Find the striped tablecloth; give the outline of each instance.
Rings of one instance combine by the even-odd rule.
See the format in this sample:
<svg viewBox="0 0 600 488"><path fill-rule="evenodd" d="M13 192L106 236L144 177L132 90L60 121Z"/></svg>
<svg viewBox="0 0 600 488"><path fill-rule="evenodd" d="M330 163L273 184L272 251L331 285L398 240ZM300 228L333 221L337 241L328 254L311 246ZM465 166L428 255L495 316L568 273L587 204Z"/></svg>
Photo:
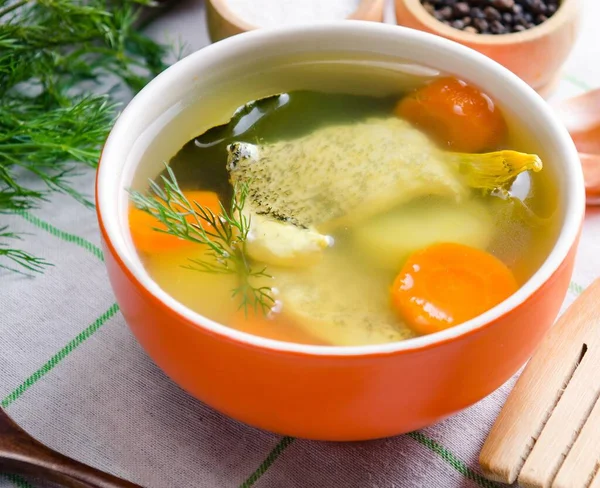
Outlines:
<svg viewBox="0 0 600 488"><path fill-rule="evenodd" d="M451 487L497 487L481 477L476 460L483 441L515 379L476 405L442 423L422 431L380 441L341 444L298 440L253 429L227 418L185 394L150 361L127 328L112 293L105 273L95 213L64 196L58 196L37 211L0 216L1 222L27 234L23 247L55 264L42 275L32 279L0 271L0 403L17 422L43 442L65 454L148 487L158 488L303 487ZM584 32L566 66L556 97L571 96L600 85L600 1L585 0ZM202 3L188 0L152 26L152 34L163 40L184 44L185 49L194 50L207 44ZM573 280L565 306L600 273L600 210L588 210ZM2 474L0 488L46 486L41 482ZM92 195L94 174L89 173L78 180L80 191Z"/></svg>

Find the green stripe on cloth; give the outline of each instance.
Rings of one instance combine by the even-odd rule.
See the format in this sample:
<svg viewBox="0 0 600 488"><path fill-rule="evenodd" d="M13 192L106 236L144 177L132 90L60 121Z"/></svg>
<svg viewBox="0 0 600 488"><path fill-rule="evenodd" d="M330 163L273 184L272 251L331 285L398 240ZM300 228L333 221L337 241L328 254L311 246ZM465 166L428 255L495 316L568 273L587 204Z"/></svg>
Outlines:
<svg viewBox="0 0 600 488"><path fill-rule="evenodd" d="M6 408L19 398L38 381L46 375L76 348L86 340L119 311L118 304L114 304L89 326L53 356L40 368L31 375L6 397L0 403L1 408ZM66 242L77 245L92 254L100 260L104 261L102 250L82 237L61 230L49 223L28 212L18 211L14 213L19 215L33 225ZM0 474L0 477L12 483L18 488L34 488L21 476L10 474Z"/></svg>
<svg viewBox="0 0 600 488"><path fill-rule="evenodd" d="M569 286L569 291L570 291L576 295L580 295L585 289L585 288L578 284L574 282L571 282Z"/></svg>
<svg viewBox="0 0 600 488"><path fill-rule="evenodd" d="M481 475L469 467L448 449L433 439L420 432L413 432L405 435L407 435L436 454L456 471L483 488L500 488L500 485L486 479ZM261 464L248 478L239 488L248 488L254 485L270 467L273 463L294 440L292 437L283 437L280 442L276 445ZM577 295L581 294L585 288L575 282L571 282L568 289L573 293Z"/></svg>
<svg viewBox="0 0 600 488"><path fill-rule="evenodd" d="M19 398L30 388L53 369L75 349L85 341L99 329L104 324L118 312L119 306L115 303L108 308L105 312L54 355L43 365L18 386L7 396L0 402L1 408L7 408Z"/></svg>
<svg viewBox="0 0 600 488"><path fill-rule="evenodd" d="M99 260L104 261L103 253L101 249L85 239L76 235L60 230L51 224L26 211L17 211L15 213L37 227L66 242L77 245L96 256Z"/></svg>
<svg viewBox="0 0 600 488"><path fill-rule="evenodd" d="M32 488L34 487L25 480L25 479L18 475L10 474L0 474L0 478L2 478L12 483L18 488Z"/></svg>
<svg viewBox="0 0 600 488"><path fill-rule="evenodd" d="M248 488L252 486L256 483L275 461L295 439L287 436L282 438L267 456L258 468L242 483L239 488Z"/></svg>
<svg viewBox="0 0 600 488"><path fill-rule="evenodd" d="M438 455L455 470L470 480L474 482L479 486L483 488L500 488L500 485L486 479L481 475L469 467L449 450L434 440L419 431L408 433L407 435L432 451Z"/></svg>
<svg viewBox="0 0 600 488"><path fill-rule="evenodd" d="M113 304L105 313L64 347L45 364L28 378L3 400L0 404L4 409L14 402L28 389L51 370L71 352L87 339L118 311L118 304ZM420 432L414 432L407 435L435 453L454 469L483 488L495 488L500 486L487 480L470 468L449 450L434 440ZM99 259L104 261L102 252L99 248L82 237L62 231L51 224L27 212L16 212L26 220L41 229L66 242L76 244L94 255ZM255 484L295 439L287 436L282 438L256 470L241 484L239 488L249 488ZM572 281L568 287L572 293L579 295L585 288ZM30 487L28 485L20 485L16 486Z"/></svg>
<svg viewBox="0 0 600 488"><path fill-rule="evenodd" d="M565 74L564 76L563 74L563 79L568 82L584 91L588 91L592 89L592 88L587 82L583 81L578 78L574 76L569 74Z"/></svg>
<svg viewBox="0 0 600 488"><path fill-rule="evenodd" d="M483 488L500 488L500 485L486 479L481 475L469 467L461 460L449 450L431 438L420 432L412 432L407 434L410 437L429 449L436 454L456 471ZM261 464L238 488L248 488L252 486L261 478L274 462L295 439L287 436L282 438L278 444L274 447Z"/></svg>

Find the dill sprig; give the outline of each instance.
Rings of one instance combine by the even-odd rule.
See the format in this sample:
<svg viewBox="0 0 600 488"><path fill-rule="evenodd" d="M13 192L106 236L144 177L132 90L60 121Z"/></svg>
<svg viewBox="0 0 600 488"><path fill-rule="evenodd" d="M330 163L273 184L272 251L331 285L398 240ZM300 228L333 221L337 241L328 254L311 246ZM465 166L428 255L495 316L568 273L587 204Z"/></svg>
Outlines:
<svg viewBox="0 0 600 488"><path fill-rule="evenodd" d="M73 188L71 181L84 167L96 167L100 150L117 114L117 99L124 99L144 86L149 79L164 69L165 48L135 30L139 7L149 3L142 0L122 0L115 2L104 0L0 0L0 214L35 208L53 192L64 192L89 207L93 206L89 197ZM0 259L5 258L30 271L40 271L47 263L40 259L33 261L24 258L25 254L9 245L17 236L5 229L0 235Z"/></svg>
<svg viewBox="0 0 600 488"><path fill-rule="evenodd" d="M155 231L164 233L205 246L204 258L190 258L185 268L196 271L215 274L235 274L238 278L238 286L232 290L232 297L240 297L240 306L247 315L249 309L268 315L275 302L272 295L272 288L255 284L265 278L271 278L264 267L254 267L246 252L246 242L250 231L251 219L243 211L248 193L248 184L237 184L234 188L229 210L221 202L219 215L195 201L190 202L180 188L172 169L167 166L167 175L161 175L161 185L150 179L150 195L130 190L131 200L136 207L154 217L163 227L154 227Z"/></svg>
<svg viewBox="0 0 600 488"><path fill-rule="evenodd" d="M41 258L38 258L22 250L8 248L7 243L1 241L3 240L16 239L18 240L22 238L19 235L8 231L8 226L0 227L0 256L8 260L21 268L31 272L39 273L45 267L51 264ZM28 275L19 269L0 263L0 268L9 270L21 274Z"/></svg>

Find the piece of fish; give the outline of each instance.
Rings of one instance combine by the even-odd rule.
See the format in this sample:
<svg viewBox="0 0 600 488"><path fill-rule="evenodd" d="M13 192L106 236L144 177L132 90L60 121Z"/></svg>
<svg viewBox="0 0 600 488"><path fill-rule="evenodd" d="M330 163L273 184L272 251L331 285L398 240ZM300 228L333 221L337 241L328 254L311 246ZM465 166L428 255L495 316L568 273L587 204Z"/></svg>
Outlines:
<svg viewBox="0 0 600 488"><path fill-rule="evenodd" d="M442 153L422 132L397 117L367 119L358 123L325 127L298 139L266 144L233 143L229 147L228 167L233 183L244 182L249 185L249 200L254 212L304 228L314 227L324 232L349 223L355 224L361 220L386 211L394 206L426 194L460 195L465 191L465 187Z"/></svg>
<svg viewBox="0 0 600 488"><path fill-rule="evenodd" d="M275 279L274 284L278 291L278 298L283 305L283 313L312 335L331 345L348 346L375 344L399 341L416 336L393 311L389 303L389 285L384 275L378 274L371 269L358 269L351 255L328 253L324 253L323 258L319 265L299 270L277 269L270 269Z"/></svg>
<svg viewBox="0 0 600 488"><path fill-rule="evenodd" d="M249 241L247 251L251 257L269 264L288 266L304 266L313 264L320 259L320 251L332 241L324 234L345 225L357 225L362 220L387 211L391 208L420 196L431 194L458 197L467 190L451 165L447 164L442 153L424 134L401 119L390 117L369 119L357 123L324 127L304 137L268 144L233 143L228 148L228 169L233 183L245 183L249 190L245 208L252 220L252 237ZM292 244L288 254L276 239ZM275 221L284 225L272 225Z"/></svg>

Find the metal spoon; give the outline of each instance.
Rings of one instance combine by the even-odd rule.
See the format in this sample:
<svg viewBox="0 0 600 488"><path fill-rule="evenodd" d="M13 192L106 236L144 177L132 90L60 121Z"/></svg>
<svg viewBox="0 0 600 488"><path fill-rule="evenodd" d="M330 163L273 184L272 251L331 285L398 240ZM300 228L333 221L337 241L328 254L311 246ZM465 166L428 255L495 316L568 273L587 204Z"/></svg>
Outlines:
<svg viewBox="0 0 600 488"><path fill-rule="evenodd" d="M23 475L30 477L43 479L54 482L66 488L142 488L141 486L111 475L67 457L49 448L33 438L16 424L4 411L0 408L0 471Z"/></svg>

